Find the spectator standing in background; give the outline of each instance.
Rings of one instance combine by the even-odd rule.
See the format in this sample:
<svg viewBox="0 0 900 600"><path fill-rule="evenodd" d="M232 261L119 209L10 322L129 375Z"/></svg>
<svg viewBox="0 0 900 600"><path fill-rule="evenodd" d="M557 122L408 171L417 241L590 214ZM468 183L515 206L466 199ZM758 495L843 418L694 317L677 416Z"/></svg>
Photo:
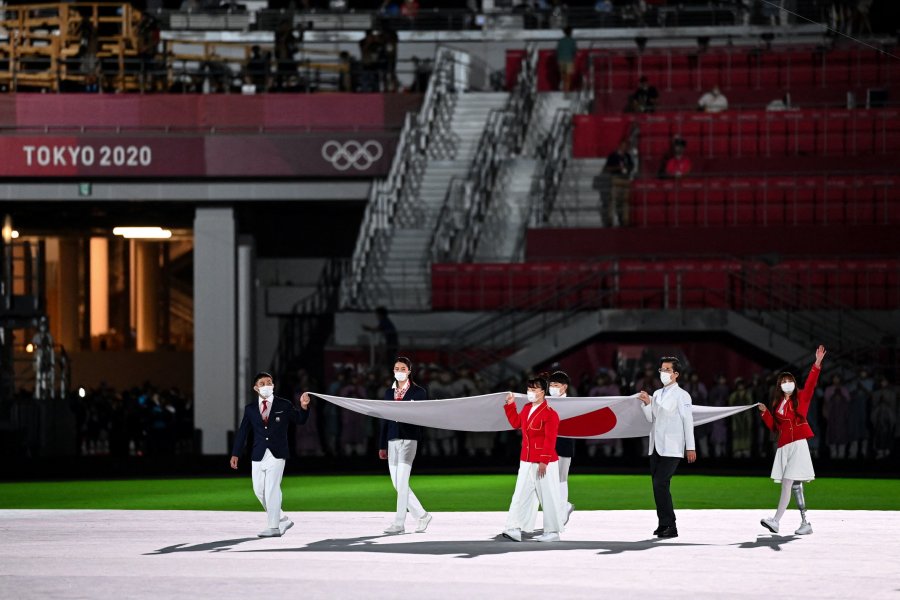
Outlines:
<svg viewBox="0 0 900 600"><path fill-rule="evenodd" d="M725 456L728 440L728 429L726 419L719 419L712 423L712 429L710 435L710 443L712 444L713 454L717 458ZM716 383L709 392L709 404L712 406L722 407L726 406L730 394L730 390L725 375L718 375Z"/></svg>
<svg viewBox="0 0 900 600"><path fill-rule="evenodd" d="M650 85L646 76L641 76L639 80L639 86L632 96L632 102L635 112L650 113L655 112L659 96L656 86Z"/></svg>
<svg viewBox="0 0 900 600"><path fill-rule="evenodd" d="M872 408L871 419L874 433L873 446L876 460L890 457L896 436L900 435L900 422L896 396L896 392L886 377L882 377L879 383L879 388L872 393Z"/></svg>
<svg viewBox="0 0 900 600"><path fill-rule="evenodd" d="M710 91L702 95L698 102L698 110L709 113L715 113L722 112L728 109L728 99L722 94L718 85L715 85Z"/></svg>
<svg viewBox="0 0 900 600"><path fill-rule="evenodd" d="M556 56L560 79L561 88L563 92L569 92L572 88L572 81L574 73L574 68L577 49L577 45L572 35L572 27L565 27L563 30L564 36L557 43Z"/></svg>
<svg viewBox="0 0 900 600"><path fill-rule="evenodd" d="M840 376L834 375L832 379L832 384L826 388L823 415L827 424L827 433L826 438L829 448L829 456L833 459L837 458L842 459L846 458L847 447L850 440L850 392L843 384Z"/></svg>
<svg viewBox="0 0 900 600"><path fill-rule="evenodd" d="M732 416L730 420L732 431L732 456L736 458L750 458L752 439L752 417L749 411L745 411ZM753 403L753 398L742 378L737 378L734 383L735 389L728 398L728 406L745 406Z"/></svg>
<svg viewBox="0 0 900 600"><path fill-rule="evenodd" d="M867 457L869 437L868 424L871 399L871 392L863 382L863 377L868 375L862 370L850 394L850 408L849 434L850 445L848 451L848 458L853 459Z"/></svg>
<svg viewBox="0 0 900 600"><path fill-rule="evenodd" d="M708 405L708 391L704 383L700 381L698 373L692 372L687 380L683 385L683 389L689 393L693 401L700 405ZM709 437L711 430L710 424L695 426L695 441L700 455L709 457Z"/></svg>
<svg viewBox="0 0 900 600"><path fill-rule="evenodd" d="M631 184L634 173L634 162L631 154L629 140L622 140L616 150L607 157L603 172L610 176L609 195L609 201L606 208L604 221L611 226L629 226L629 211Z"/></svg>

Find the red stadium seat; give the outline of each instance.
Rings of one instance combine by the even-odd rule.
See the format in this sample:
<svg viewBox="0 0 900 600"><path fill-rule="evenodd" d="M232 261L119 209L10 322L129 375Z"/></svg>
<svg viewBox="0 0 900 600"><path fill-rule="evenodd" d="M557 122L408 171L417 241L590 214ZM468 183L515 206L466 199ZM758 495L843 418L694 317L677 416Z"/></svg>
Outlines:
<svg viewBox="0 0 900 600"><path fill-rule="evenodd" d="M756 113L741 113L736 116L732 129L730 143L731 155L739 157L754 157L759 156L759 147L760 135L759 131L760 115Z"/></svg>

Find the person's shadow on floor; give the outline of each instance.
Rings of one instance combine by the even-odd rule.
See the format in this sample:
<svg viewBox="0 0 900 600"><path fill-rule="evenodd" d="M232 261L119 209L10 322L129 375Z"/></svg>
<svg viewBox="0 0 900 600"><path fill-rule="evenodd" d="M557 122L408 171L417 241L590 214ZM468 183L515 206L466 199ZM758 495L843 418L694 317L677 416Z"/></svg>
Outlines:
<svg viewBox="0 0 900 600"><path fill-rule="evenodd" d="M161 548L152 552L143 555L159 555L180 552L221 552L230 550L233 546L254 540L263 539L258 537L249 537L247 538L241 538L209 542L191 545L185 544L178 544Z"/></svg>
<svg viewBox="0 0 900 600"><path fill-rule="evenodd" d="M742 549L765 548L769 548L774 551L781 551L783 545L801 538L794 534L785 536L772 535L766 536L762 535L758 536L756 540L751 542L745 542L738 544L730 544Z"/></svg>
<svg viewBox="0 0 900 600"><path fill-rule="evenodd" d="M501 555L510 553L570 550L593 550L602 555L651 550L655 547L678 546L700 546L708 544L661 542L657 539L634 541L564 541L543 543L534 541L515 542L499 536L485 540L469 540L375 543L386 536L370 536L353 538L329 539L310 543L302 547L247 550L237 550L250 553L259 552L338 552L343 553L360 552L394 554L435 555L455 555L461 558L472 558L488 555Z"/></svg>

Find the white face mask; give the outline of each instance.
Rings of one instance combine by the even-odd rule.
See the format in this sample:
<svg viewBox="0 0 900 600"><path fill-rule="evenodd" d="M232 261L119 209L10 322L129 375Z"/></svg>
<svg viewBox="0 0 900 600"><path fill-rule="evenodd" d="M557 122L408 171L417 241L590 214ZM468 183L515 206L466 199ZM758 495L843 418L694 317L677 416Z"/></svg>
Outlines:
<svg viewBox="0 0 900 600"><path fill-rule="evenodd" d="M549 389L551 397L560 397L562 394L562 389L558 387L550 387Z"/></svg>
<svg viewBox="0 0 900 600"><path fill-rule="evenodd" d="M260 386L259 389L259 395L263 398L268 398L272 396L274 390L274 386Z"/></svg>
<svg viewBox="0 0 900 600"><path fill-rule="evenodd" d="M526 395L527 395L528 400L533 403L537 401L538 400L537 395L535 392L529 390Z"/></svg>
<svg viewBox="0 0 900 600"><path fill-rule="evenodd" d="M673 378L673 374L666 372L659 372L660 379L664 386L668 385L672 382Z"/></svg>
<svg viewBox="0 0 900 600"><path fill-rule="evenodd" d="M394 374L397 381L401 383L405 382L408 379L409 375L407 372L397 371L395 371Z"/></svg>
<svg viewBox="0 0 900 600"><path fill-rule="evenodd" d="M790 394L794 392L795 388L795 383L791 381L787 381L782 383L780 387L785 394Z"/></svg>

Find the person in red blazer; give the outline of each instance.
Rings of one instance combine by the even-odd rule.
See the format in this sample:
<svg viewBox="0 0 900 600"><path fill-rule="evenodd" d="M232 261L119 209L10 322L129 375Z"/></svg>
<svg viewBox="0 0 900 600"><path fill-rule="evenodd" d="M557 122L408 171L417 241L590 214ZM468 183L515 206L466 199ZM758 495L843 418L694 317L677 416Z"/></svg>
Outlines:
<svg viewBox="0 0 900 600"><path fill-rule="evenodd" d="M547 377L543 375L527 380L527 395L528 401L521 411L517 411L514 393L508 393L505 408L507 417L512 427L522 431L522 445L518 475L503 536L514 541L522 541L522 530L528 531L533 521L532 514L535 497L543 509L543 534L536 539L541 542L558 541L564 519L559 487L558 457L556 450L556 442L559 425L559 415L547 404L546 397L550 391Z"/></svg>
<svg viewBox="0 0 900 600"><path fill-rule="evenodd" d="M801 535L812 534L811 524L806 520L806 508L802 482L812 481L815 476L807 440L814 436L807 420L807 416L821 368L821 364L826 352L821 344L815 352L815 361L802 389L798 390L795 377L789 372L783 372L778 377L771 409L759 402L759 408L763 422L778 435L778 446L770 478L782 486L780 500L774 517L761 519L762 526L774 533L778 533L780 521L788 505L792 490L801 514L801 525L794 533Z"/></svg>

